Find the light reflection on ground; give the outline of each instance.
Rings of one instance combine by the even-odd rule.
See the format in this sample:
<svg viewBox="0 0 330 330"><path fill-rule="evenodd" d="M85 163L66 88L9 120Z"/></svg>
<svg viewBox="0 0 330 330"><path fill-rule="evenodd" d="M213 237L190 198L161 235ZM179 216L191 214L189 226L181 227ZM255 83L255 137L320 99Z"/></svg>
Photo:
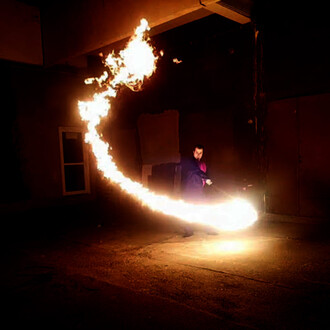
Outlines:
<svg viewBox="0 0 330 330"><path fill-rule="evenodd" d="M243 236L245 235L237 236L228 236L216 235L211 237L207 235L199 234L201 235L195 234L195 236L188 239L177 241L176 244L171 243L171 253L175 253L179 255L196 259L203 259L211 257L212 258L231 256L245 256L249 255L251 256L266 253L272 245L274 238ZM167 250L163 244L164 250Z"/></svg>
<svg viewBox="0 0 330 330"><path fill-rule="evenodd" d="M212 242L208 242L208 244L203 244L202 248L204 248L208 254L213 254L222 253L231 254L240 253L244 252L248 250L249 246L248 242L243 240L226 240L224 241Z"/></svg>

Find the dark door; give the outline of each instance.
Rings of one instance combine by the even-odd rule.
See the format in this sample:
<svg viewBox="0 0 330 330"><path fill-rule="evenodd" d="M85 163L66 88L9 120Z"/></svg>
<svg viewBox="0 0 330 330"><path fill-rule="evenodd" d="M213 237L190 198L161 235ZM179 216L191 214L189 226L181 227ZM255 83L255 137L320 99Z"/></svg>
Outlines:
<svg viewBox="0 0 330 330"><path fill-rule="evenodd" d="M267 179L267 212L313 217L326 217L330 215L330 136L330 94L323 94L275 101L268 104L268 112L266 126L268 138L267 143L267 154L269 165Z"/></svg>
<svg viewBox="0 0 330 330"><path fill-rule="evenodd" d="M267 190L266 194L267 198L267 212L293 215L298 213L299 209L298 200L298 171L297 167L298 159L297 116L297 98L272 102L268 104L268 111L266 124L267 138L267 152L268 162L267 185Z"/></svg>
<svg viewBox="0 0 330 330"><path fill-rule="evenodd" d="M300 179L299 186L300 216L309 216L324 217L329 215L330 202L329 204L330 175L330 94L317 95L302 97L298 100L299 117L300 147L300 164L299 175Z"/></svg>

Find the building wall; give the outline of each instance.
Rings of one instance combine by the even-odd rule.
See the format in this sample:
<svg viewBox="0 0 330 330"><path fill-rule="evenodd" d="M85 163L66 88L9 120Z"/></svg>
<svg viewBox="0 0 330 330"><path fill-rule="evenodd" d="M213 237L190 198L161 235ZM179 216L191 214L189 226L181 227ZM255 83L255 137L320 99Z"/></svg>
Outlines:
<svg viewBox="0 0 330 330"><path fill-rule="evenodd" d="M267 208L269 212L297 215L301 216L326 217L330 215L329 203L330 175L329 176L330 156L329 147L330 139L329 122L330 94L314 95L280 100L271 102L268 107L267 126L267 155L269 164L267 182Z"/></svg>
<svg viewBox="0 0 330 330"><path fill-rule="evenodd" d="M22 205L22 207L44 205L55 203L65 203L75 199L93 197L94 191L88 196L69 197L63 198L62 193L62 185L58 126L83 127L78 112L77 101L84 98L86 94L83 76L73 73L56 70L46 70L36 66L22 65L6 62L0 62L3 75L1 86L1 97L4 101L1 106L1 110L4 128L1 132L2 141L4 146L2 156L1 171L5 179L3 184L0 203L1 207L14 207ZM91 181L95 180L95 167L91 160Z"/></svg>
<svg viewBox="0 0 330 330"><path fill-rule="evenodd" d="M43 56L41 35L40 12L38 8L33 6L27 5L21 2L10 0L1 0L0 5L0 59L9 60L24 63L39 65L43 65Z"/></svg>

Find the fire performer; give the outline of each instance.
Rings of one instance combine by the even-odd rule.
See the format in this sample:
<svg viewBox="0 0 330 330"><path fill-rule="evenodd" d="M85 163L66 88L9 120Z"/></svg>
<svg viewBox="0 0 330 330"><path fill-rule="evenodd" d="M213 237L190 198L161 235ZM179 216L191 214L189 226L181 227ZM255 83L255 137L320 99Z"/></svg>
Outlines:
<svg viewBox="0 0 330 330"><path fill-rule="evenodd" d="M181 177L182 179L181 184L181 188L182 196L185 200L193 202L202 202L204 199L204 188L206 184L211 186L212 182L207 175L207 168L205 162L201 161L202 156L203 157L204 148L201 144L196 144L193 150L193 157L186 159L182 160L181 165Z"/></svg>
<svg viewBox="0 0 330 330"><path fill-rule="evenodd" d="M186 201L198 203L203 202L205 198L204 191L204 186L213 184L207 174L207 168L205 162L201 161L202 155L203 157L204 148L201 144L196 144L193 150L193 157L186 159L182 160L181 165L181 190L182 196ZM184 237L192 236L193 232L191 226L185 226L184 231Z"/></svg>

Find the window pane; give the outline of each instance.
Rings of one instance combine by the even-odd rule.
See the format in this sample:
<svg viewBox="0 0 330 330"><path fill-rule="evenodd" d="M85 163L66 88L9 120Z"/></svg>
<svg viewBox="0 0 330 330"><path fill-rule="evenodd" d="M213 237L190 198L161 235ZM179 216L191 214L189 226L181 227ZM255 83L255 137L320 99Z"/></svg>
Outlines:
<svg viewBox="0 0 330 330"><path fill-rule="evenodd" d="M62 132L63 149L64 163L76 163L83 162L83 150L82 137L82 133L78 132Z"/></svg>
<svg viewBox="0 0 330 330"><path fill-rule="evenodd" d="M65 179L65 184L66 192L78 191L85 190L84 166L85 165L66 165L65 167L64 165Z"/></svg>

